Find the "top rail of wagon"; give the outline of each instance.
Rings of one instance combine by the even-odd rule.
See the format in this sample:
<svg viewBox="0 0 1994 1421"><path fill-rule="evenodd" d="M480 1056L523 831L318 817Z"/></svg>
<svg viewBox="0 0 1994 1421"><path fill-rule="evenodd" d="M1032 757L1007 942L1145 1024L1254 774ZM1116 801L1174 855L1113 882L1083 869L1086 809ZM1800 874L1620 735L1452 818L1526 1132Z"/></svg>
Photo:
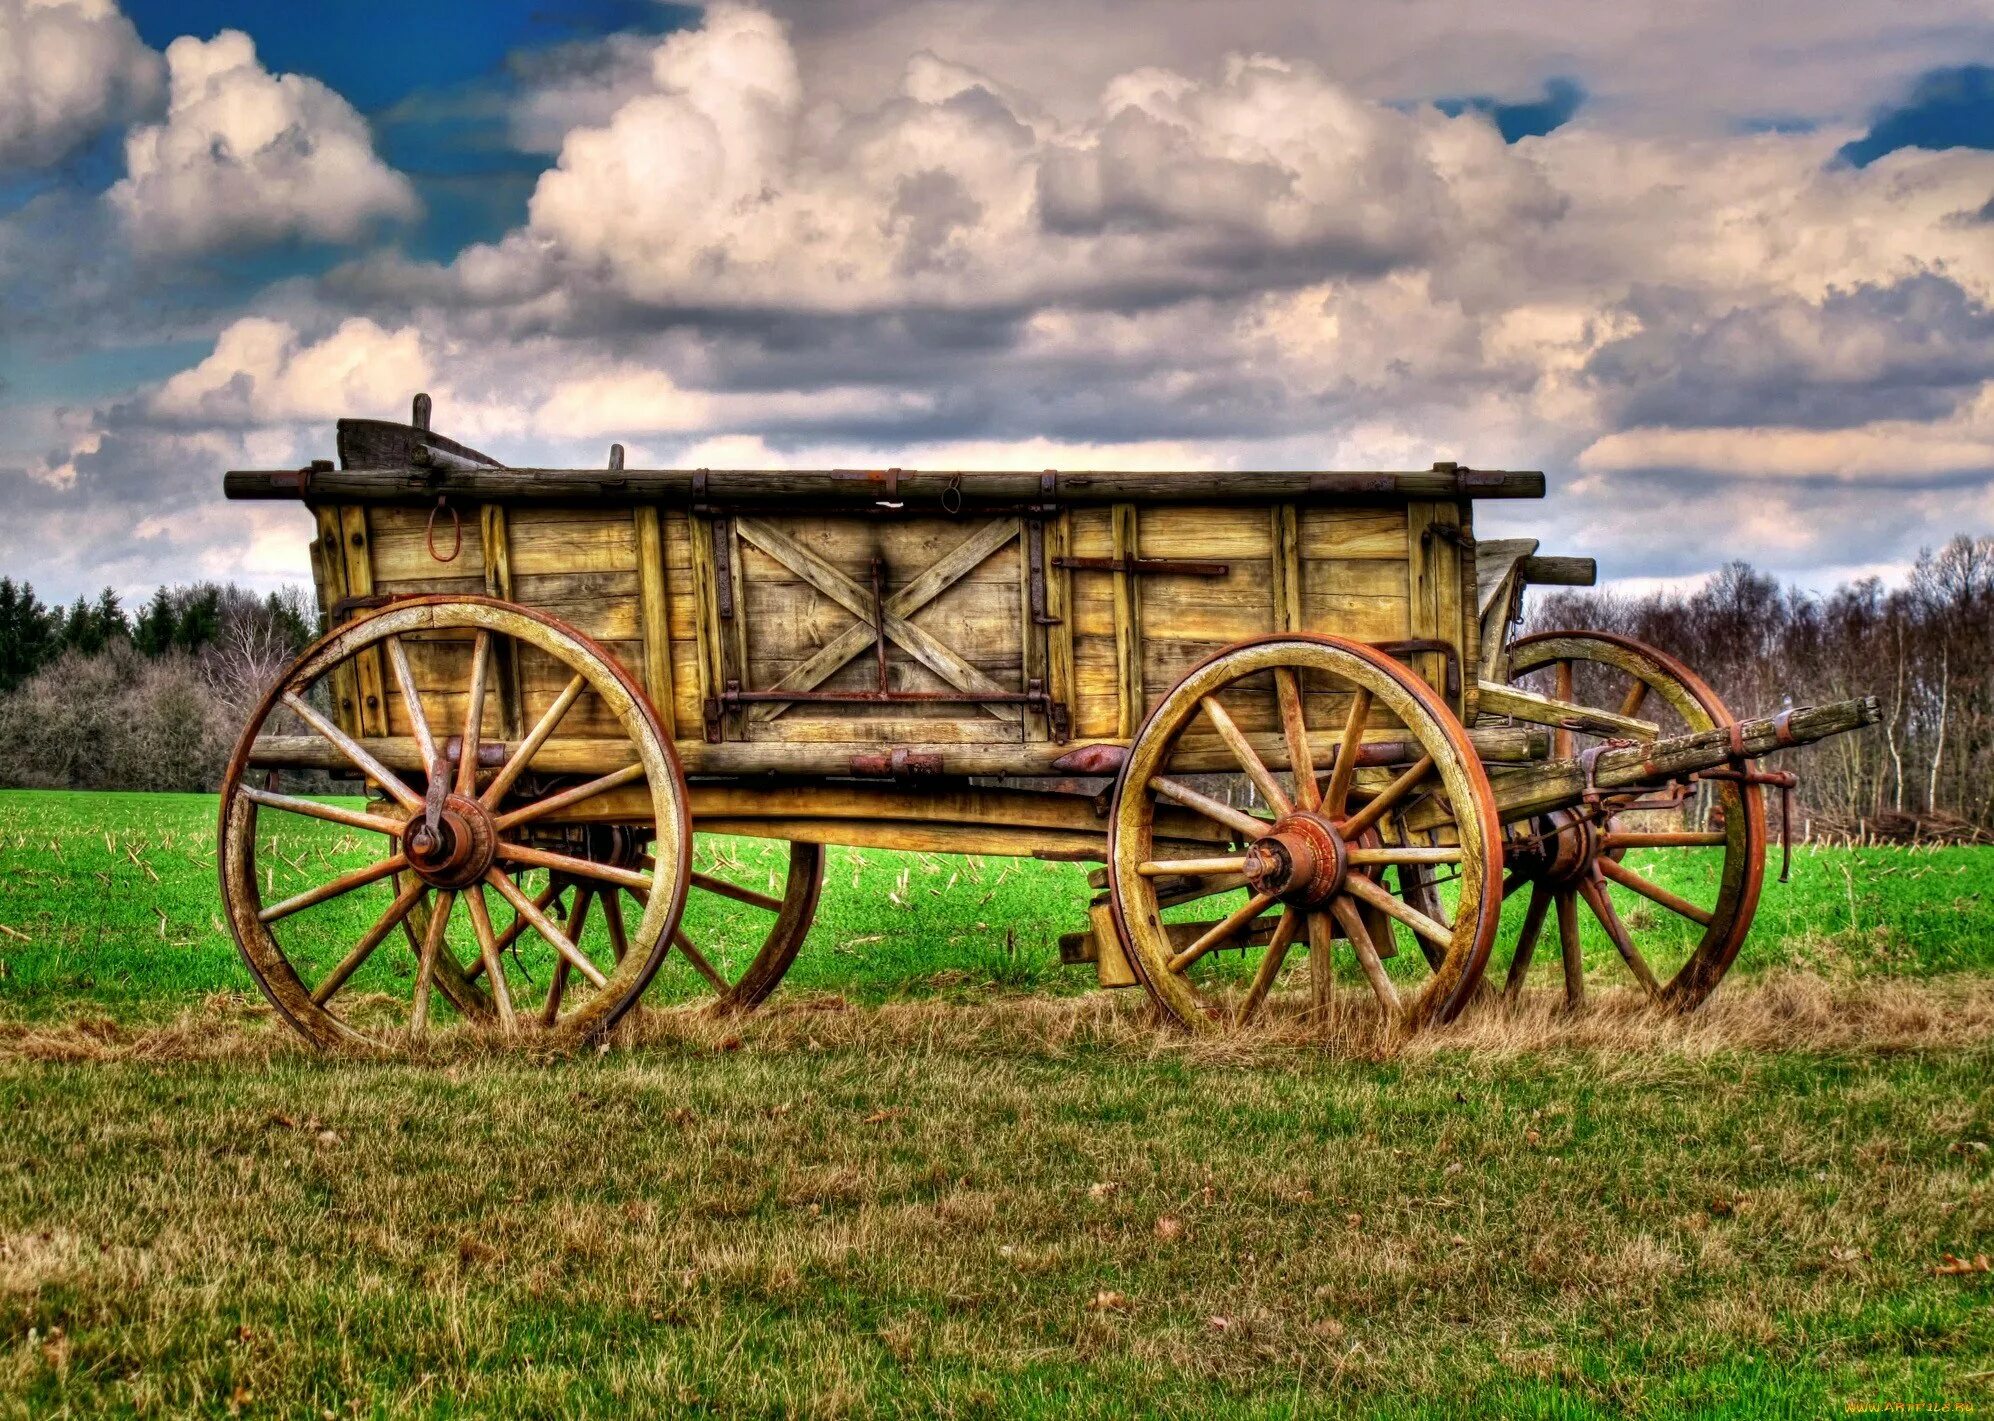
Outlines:
<svg viewBox="0 0 1994 1421"><path fill-rule="evenodd" d="M299 499L324 503L425 502L452 496L479 501L574 504L668 503L710 507L869 506L891 510L1031 509L1124 503L1192 503L1290 501L1381 501L1446 498L1539 498L1546 492L1543 472L1475 470L1444 463L1423 471L1124 471L852 470L546 469L441 466L441 461L422 466L340 470L321 463L304 469L228 472L223 488L230 499Z"/></svg>

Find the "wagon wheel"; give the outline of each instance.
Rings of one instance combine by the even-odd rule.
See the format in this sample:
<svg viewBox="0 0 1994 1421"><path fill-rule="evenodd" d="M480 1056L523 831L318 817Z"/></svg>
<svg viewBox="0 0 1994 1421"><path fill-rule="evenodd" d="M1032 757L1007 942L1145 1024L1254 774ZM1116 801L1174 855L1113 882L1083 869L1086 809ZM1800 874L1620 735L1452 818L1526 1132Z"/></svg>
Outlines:
<svg viewBox="0 0 1994 1421"><path fill-rule="evenodd" d="M1641 988L1662 1007L1688 1012L1706 999L1731 965L1751 925L1763 879L1767 832L1762 790L1756 785L1711 779L1710 827L1648 827L1657 813L1638 807L1658 797L1625 796L1536 818L1511 846L1512 886L1530 890L1522 927L1510 955L1503 991L1512 1000L1521 989L1547 920L1555 915L1567 1001L1574 1008L1584 1002L1586 976L1580 937L1580 904L1596 920ZM1716 693L1677 659L1632 639L1599 632L1552 632L1522 638L1512 648L1512 675L1550 674L1552 692L1562 699L1663 723L1663 735L1721 727L1735 720ZM1554 756L1571 757L1598 739L1563 729L1554 732ZM1633 850L1658 851L1660 872L1626 861Z"/></svg>
<svg viewBox="0 0 1994 1421"><path fill-rule="evenodd" d="M789 842L779 888L758 877L752 867L725 859L709 848L705 868L692 868L686 915L673 933L674 956L684 965L674 986L689 986L693 1002L716 1011L748 1010L764 1001L778 986L800 950L814 920L825 872L825 848L815 843Z"/></svg>
<svg viewBox="0 0 1994 1421"><path fill-rule="evenodd" d="M219 851L223 895L236 943L264 993L300 1033L317 1044L379 1043L400 1028L421 1032L433 1023L438 995L464 1017L509 1029L539 1026L564 1037L606 1031L635 1001L663 959L684 904L690 855L685 786L677 762L643 693L598 645L550 616L486 598L411 599L334 631L303 653L267 694L243 731L223 783ZM363 811L276 792L248 767L252 745L285 712L332 747L343 766L377 785L382 798ZM549 795L518 793L521 773L585 694L627 739L634 763ZM409 738L366 745L348 736L312 703L312 688L342 665L384 654ZM629 815L655 856L650 873L567 851L546 818L629 785L637 790ZM560 925L521 882L538 871L595 889L628 888L642 905L614 954L589 946L572 918ZM481 756L498 714L488 691L501 649L553 661L569 680L546 704L525 707L535 718L521 741ZM416 645L458 663L450 692L418 688L409 653ZM502 937L492 918L507 903L521 926ZM280 874L307 885L266 904ZM327 825L344 830L330 853L361 865L349 869L326 852ZM378 954L399 928L413 951ZM308 841L294 859L283 851L321 832L316 861Z"/></svg>
<svg viewBox="0 0 1994 1421"><path fill-rule="evenodd" d="M1244 1021L1263 1005L1297 944L1306 945L1315 1008L1332 1007L1332 958L1342 937L1387 1016L1410 1023L1451 1017L1480 975L1499 922L1502 843L1491 790L1464 730L1445 704L1410 669L1367 646L1330 637L1286 634L1239 644L1194 668L1159 701L1135 739L1118 783L1110 818L1108 879L1115 923L1132 966L1161 1008L1185 1025L1203 1029L1222 1020L1222 970L1211 970L1221 949L1260 950L1231 1016ZM1175 764L1189 737L1223 749L1256 788L1273 818L1230 806L1186 782ZM1158 807L1181 805L1231 832L1236 847L1224 854L1176 858L1158 848ZM1378 882L1384 867L1434 867L1453 877L1454 908L1413 909ZM1432 955L1410 974L1388 971L1392 920L1406 924ZM1228 892L1244 900L1209 924L1172 924L1165 914ZM1239 723L1255 719L1276 728L1257 745ZM1305 768L1282 779L1268 760Z"/></svg>

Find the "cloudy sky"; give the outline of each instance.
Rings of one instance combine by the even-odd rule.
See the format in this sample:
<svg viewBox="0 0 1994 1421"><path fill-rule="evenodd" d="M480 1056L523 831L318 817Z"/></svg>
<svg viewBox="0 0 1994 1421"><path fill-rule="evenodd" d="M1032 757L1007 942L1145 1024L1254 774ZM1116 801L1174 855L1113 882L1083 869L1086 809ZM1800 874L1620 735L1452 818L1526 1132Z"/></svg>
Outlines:
<svg viewBox="0 0 1994 1421"><path fill-rule="evenodd" d="M415 390L433 392L437 427L508 461L597 466L618 439L634 465L1423 468L1437 459L1549 472L1549 500L1484 510L1484 532L1532 532L1552 551L1595 553L1612 580L1690 579L1740 555L1808 586L1901 569L1924 544L1994 528L1994 12L1984 0L1692 0L1620 5L1557 0L793 0L673 7L646 0L369 0L287 7L231 0L0 0L0 567L51 597L204 578L303 581L306 523L295 507L223 504L221 472L329 457L337 416L403 417Z"/></svg>

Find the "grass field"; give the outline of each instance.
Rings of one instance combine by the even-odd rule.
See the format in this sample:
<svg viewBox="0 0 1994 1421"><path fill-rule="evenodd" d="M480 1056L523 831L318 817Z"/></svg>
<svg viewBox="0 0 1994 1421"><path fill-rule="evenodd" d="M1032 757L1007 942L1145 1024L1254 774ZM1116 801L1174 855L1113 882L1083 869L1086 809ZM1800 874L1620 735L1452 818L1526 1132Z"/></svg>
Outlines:
<svg viewBox="0 0 1994 1421"><path fill-rule="evenodd" d="M772 1008L743 1022L652 1012L607 1052L539 1058L456 1037L397 1063L311 1056L269 1021L217 922L210 798L1 794L0 812L0 1414L439 1415L657 1414L1810 1416L1925 1406L1994 1408L1994 1187L1994 857L1977 851L1804 853L1712 1007L1687 1022L1656 1021L1621 993L1568 1020L1542 990L1514 1020L1483 1015L1409 1044L1364 1033L1328 1052L1284 1026L1207 1044L1156 1030L1135 993L1103 994L1057 961L1056 935L1079 925L1084 875L1074 866L845 853L835 856L819 926Z"/></svg>

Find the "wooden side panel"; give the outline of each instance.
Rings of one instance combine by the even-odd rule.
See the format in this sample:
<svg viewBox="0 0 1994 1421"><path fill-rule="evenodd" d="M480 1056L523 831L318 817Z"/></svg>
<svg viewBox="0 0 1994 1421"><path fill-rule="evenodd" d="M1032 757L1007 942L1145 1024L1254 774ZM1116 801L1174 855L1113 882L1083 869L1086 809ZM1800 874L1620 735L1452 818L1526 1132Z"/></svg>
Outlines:
<svg viewBox="0 0 1994 1421"><path fill-rule="evenodd" d="M1369 642L1398 640L1409 636L1408 525L1405 505L1303 508L1299 513L1301 603L1304 629Z"/></svg>
<svg viewBox="0 0 1994 1421"><path fill-rule="evenodd" d="M340 514L337 508L318 507L315 511L317 534L313 549L315 574L319 579L321 607L328 629L332 626L333 610L349 593ZM350 665L342 662L329 676L328 691L333 701L333 717L342 730L352 736L363 733L359 718L357 690Z"/></svg>
<svg viewBox="0 0 1994 1421"><path fill-rule="evenodd" d="M1408 588L1408 636L1444 640L1462 653L1456 664L1463 682L1476 664L1468 658L1466 620L1473 600L1463 601L1464 562L1471 566L1472 558L1464 558L1462 506L1457 502L1417 501L1407 506ZM1432 686L1446 693L1447 659L1435 654L1420 654L1410 659ZM1454 704L1459 709L1460 686L1456 685Z"/></svg>
<svg viewBox="0 0 1994 1421"><path fill-rule="evenodd" d="M1074 682L1074 730L1076 737L1096 739L1118 735L1120 719L1120 690L1117 678L1113 573L1090 570L1073 570L1067 581ZM1113 544L1110 510L1104 506L1073 509L1067 516L1068 555L1077 558L1104 558L1112 556Z"/></svg>
<svg viewBox="0 0 1994 1421"><path fill-rule="evenodd" d="M1141 510L1141 556L1146 559L1222 563L1228 570L1220 577L1151 572L1140 576L1141 704L1136 708L1138 717L1194 666L1238 642L1277 630L1276 587L1271 565L1275 550L1273 517L1265 505L1234 507L1160 506ZM1244 698L1239 715L1243 729L1259 730L1275 728L1271 696Z"/></svg>
<svg viewBox="0 0 1994 1421"><path fill-rule="evenodd" d="M369 596L376 592L371 561L372 551L367 508L363 506L348 506L339 511L349 593L356 598ZM359 705L359 720L363 735L375 736L388 734L385 660L378 647L363 650L354 657Z"/></svg>
<svg viewBox="0 0 1994 1421"><path fill-rule="evenodd" d="M637 507L633 513L637 535L640 632L643 643L641 679L668 736L675 738L675 709L673 688L666 560L660 511L652 505Z"/></svg>

